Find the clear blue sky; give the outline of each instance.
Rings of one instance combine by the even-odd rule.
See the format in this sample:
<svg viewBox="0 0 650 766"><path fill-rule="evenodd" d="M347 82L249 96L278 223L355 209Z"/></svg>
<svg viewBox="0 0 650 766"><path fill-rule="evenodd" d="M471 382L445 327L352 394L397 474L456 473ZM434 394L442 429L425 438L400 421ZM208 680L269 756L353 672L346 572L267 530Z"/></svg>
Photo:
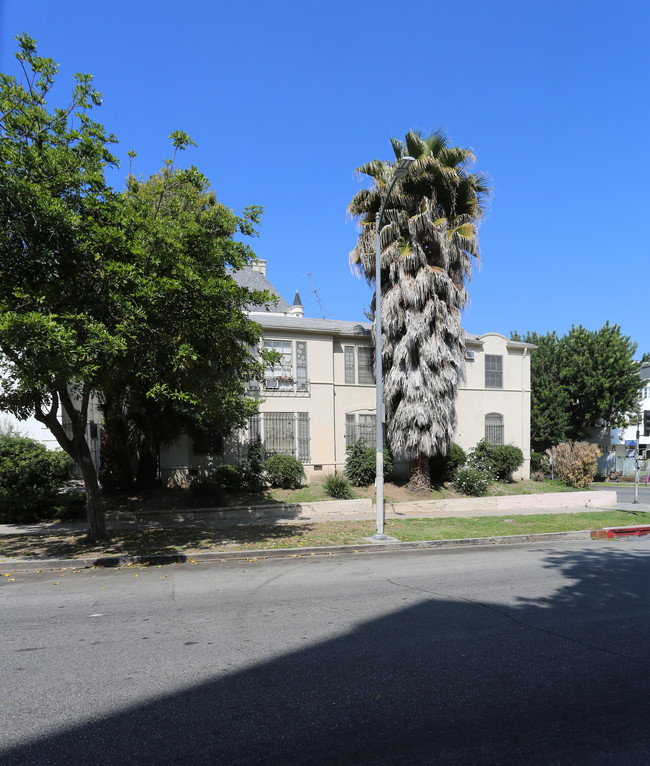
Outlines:
<svg viewBox="0 0 650 766"><path fill-rule="evenodd" d="M122 189L131 148L139 153L133 171L145 177L159 169L169 153L168 135L177 128L188 132L199 145L181 158L207 174L221 201L238 211L253 202L266 208L259 238L252 243L257 255L268 260L268 276L290 303L297 288L310 316L320 316L306 273L311 272L327 317L357 320L370 302L370 289L350 272L347 255L357 239L355 223L346 219L346 205L362 184L353 169L374 158L392 158L389 136L403 137L407 130L444 128L455 143L475 149L477 169L490 174L495 194L480 231L482 266L473 276L464 324L468 332L568 331L573 323L597 330L608 319L639 344L638 355L650 350L648 298L649 114L648 99L650 4L645 0L468 1L441 6L430 2L250 2L115 0L106 4L83 1L2 0L0 22L0 62L2 71L15 73L13 36L24 31L39 41L39 52L60 62L60 99L67 100L74 72L92 72L105 101L95 117L118 136L122 166L111 182Z"/></svg>

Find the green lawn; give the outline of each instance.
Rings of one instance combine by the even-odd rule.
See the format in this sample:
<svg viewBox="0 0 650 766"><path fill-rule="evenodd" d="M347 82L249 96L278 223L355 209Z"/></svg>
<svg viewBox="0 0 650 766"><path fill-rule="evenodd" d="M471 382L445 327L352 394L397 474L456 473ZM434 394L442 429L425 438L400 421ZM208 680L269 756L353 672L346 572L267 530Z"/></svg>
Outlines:
<svg viewBox="0 0 650 766"><path fill-rule="evenodd" d="M283 548L305 548L338 545L361 545L374 531L374 521L341 521L303 524L236 525L205 528L142 529L115 532L112 540L100 546L86 546L82 535L8 536L0 538L0 556L19 558L66 558L129 555L181 554L186 555L202 551L250 551ZM555 514L489 517L386 520L386 533L404 542L527 534L595 529L610 526L650 524L650 513L638 512L610 511Z"/></svg>

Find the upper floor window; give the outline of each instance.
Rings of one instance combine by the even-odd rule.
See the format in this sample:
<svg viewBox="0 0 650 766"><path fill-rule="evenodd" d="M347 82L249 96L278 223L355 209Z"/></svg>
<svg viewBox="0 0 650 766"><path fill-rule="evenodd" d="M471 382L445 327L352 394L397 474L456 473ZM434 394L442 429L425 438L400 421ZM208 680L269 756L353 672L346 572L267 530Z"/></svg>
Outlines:
<svg viewBox="0 0 650 766"><path fill-rule="evenodd" d="M374 370L374 349L369 346L345 346L344 350L345 360L345 383L349 384L374 385L375 381Z"/></svg>
<svg viewBox="0 0 650 766"><path fill-rule="evenodd" d="M490 444L497 446L504 445L504 419L502 414L493 412L485 415L485 440Z"/></svg>
<svg viewBox="0 0 650 766"><path fill-rule="evenodd" d="M264 377L264 386L265 390L302 391L308 390L307 358L307 345L305 341L274 340L265 339L263 345L265 350L277 352L280 356L279 360L265 368Z"/></svg>
<svg viewBox="0 0 650 766"><path fill-rule="evenodd" d="M494 355L485 355L485 388L503 388L503 357Z"/></svg>

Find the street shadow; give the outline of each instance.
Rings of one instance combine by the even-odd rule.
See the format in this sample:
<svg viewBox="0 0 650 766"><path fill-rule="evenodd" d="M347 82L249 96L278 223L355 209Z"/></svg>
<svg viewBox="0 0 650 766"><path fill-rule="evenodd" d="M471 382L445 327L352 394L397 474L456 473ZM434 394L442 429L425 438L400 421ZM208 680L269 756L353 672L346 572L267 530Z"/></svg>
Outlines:
<svg viewBox="0 0 650 766"><path fill-rule="evenodd" d="M2 764L170 764L179 762L207 764L645 764L650 753L647 632L649 626L650 582L647 554L621 546L575 552L545 551L545 567L562 572L562 585L553 596L518 600L514 606L462 598L447 598L433 579L423 592L421 576L412 582L403 574L391 580L389 557L386 562L385 592L403 587L404 599L415 592L423 601L358 625L352 614L348 632L231 674L223 674L218 644L210 647L196 643L192 650L202 651L204 666L214 669L214 679L42 737L35 732L31 743L7 749L0 757ZM605 626L613 617L621 628L614 643Z"/></svg>

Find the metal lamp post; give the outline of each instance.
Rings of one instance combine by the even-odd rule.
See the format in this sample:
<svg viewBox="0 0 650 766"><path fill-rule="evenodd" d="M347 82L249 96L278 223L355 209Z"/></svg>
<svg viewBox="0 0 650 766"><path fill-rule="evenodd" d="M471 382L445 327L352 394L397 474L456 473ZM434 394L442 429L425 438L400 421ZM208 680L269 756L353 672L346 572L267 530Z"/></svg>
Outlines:
<svg viewBox="0 0 650 766"><path fill-rule="evenodd" d="M376 531L372 539L381 540L387 539L384 530L385 517L384 494L383 422L383 385L382 362L381 294L381 245L380 236L383 213L395 183L406 175L411 166L416 160L412 157L406 156L401 159L396 167L390 187L381 205L379 214L376 219L376 262L375 266L376 282L375 320L376 362Z"/></svg>

